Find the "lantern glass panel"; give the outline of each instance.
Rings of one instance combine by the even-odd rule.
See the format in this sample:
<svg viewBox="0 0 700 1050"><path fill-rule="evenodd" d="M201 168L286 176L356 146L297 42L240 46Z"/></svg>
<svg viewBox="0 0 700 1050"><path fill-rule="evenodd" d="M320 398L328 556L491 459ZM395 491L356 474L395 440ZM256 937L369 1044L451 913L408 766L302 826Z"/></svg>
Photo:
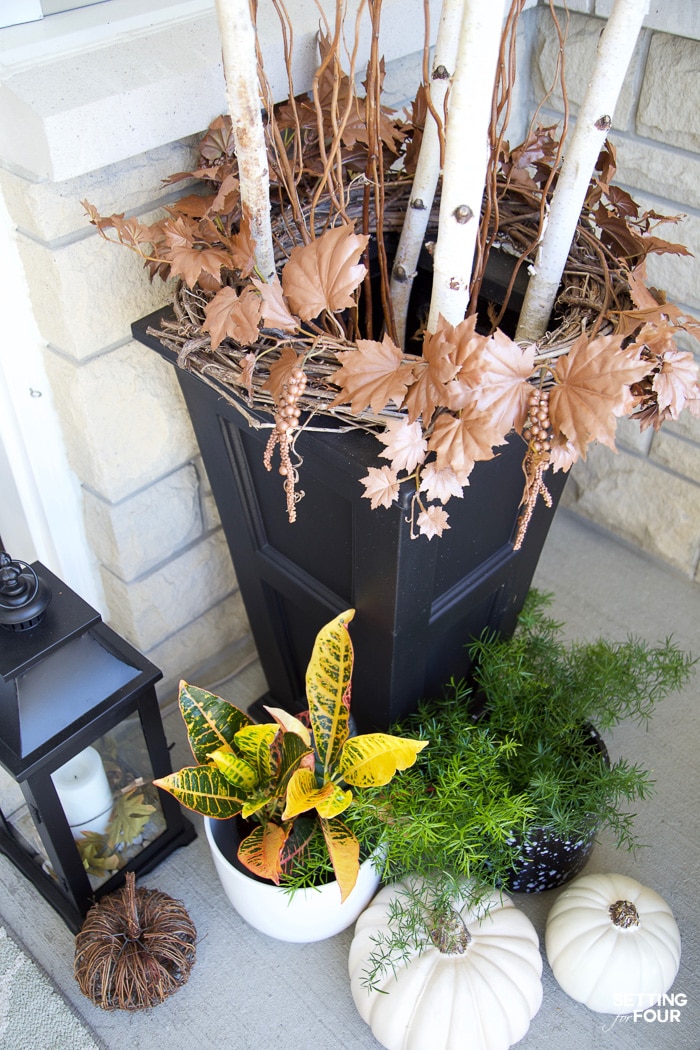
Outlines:
<svg viewBox="0 0 700 1050"><path fill-rule="evenodd" d="M92 889L97 889L165 832L167 824L157 790L152 783L154 775L139 715L135 712L52 772L51 777ZM3 770L0 786L4 814L12 835L20 846L50 877L53 873L49 857L25 799L19 786Z"/></svg>
<svg viewBox="0 0 700 1050"><path fill-rule="evenodd" d="M21 731L22 755L30 754L48 740L61 734L66 728L92 709L105 697L116 692L139 676L139 670L105 648L97 637L90 633L70 640L62 648L51 654L51 658L40 662L18 677L16 683Z"/></svg>

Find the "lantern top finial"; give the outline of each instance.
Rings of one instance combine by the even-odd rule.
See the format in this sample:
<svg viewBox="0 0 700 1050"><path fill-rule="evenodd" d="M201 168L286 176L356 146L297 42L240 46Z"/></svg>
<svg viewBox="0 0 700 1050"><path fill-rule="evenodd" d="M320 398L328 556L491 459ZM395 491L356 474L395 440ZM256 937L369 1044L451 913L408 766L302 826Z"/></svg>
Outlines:
<svg viewBox="0 0 700 1050"><path fill-rule="evenodd" d="M40 623L51 600L51 589L29 564L19 560L13 560L7 552L1 551L0 556L0 627L15 631L27 630Z"/></svg>

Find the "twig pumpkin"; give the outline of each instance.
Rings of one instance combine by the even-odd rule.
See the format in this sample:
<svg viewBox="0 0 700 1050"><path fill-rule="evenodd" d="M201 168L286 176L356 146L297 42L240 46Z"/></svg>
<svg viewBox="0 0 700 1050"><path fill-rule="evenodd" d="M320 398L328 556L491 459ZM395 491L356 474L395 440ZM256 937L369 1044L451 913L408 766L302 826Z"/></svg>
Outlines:
<svg viewBox="0 0 700 1050"><path fill-rule="evenodd" d="M629 877L616 874L593 874L579 877L557 898L548 915L545 938L546 953L555 978L566 993L596 1012L624 1014L650 1006L671 987L679 968L681 952L680 933L670 908L659 894Z"/></svg>
<svg viewBox="0 0 700 1050"><path fill-rule="evenodd" d="M120 1009L133 1010L151 1007L161 1003L187 981L196 955L196 929L183 904L160 891L135 887L135 875L128 871L124 888L106 896L91 908L76 939L75 975L81 991L98 1006L106 1010Z"/></svg>

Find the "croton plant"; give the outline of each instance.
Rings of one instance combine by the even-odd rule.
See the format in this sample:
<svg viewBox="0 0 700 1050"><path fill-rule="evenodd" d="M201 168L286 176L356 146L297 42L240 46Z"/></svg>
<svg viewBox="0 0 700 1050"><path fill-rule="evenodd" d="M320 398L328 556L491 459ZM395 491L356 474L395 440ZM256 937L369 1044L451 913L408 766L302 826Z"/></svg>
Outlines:
<svg viewBox="0 0 700 1050"><path fill-rule="evenodd" d="M589 184L548 334L543 339L516 339L501 329L505 306L478 301L488 250L498 245L512 257L515 275L533 265L561 173L564 129L532 126L525 142L513 149L504 137L502 119L514 77L512 36L522 4L514 0L502 41L493 104L490 157L469 307L450 322L440 313L435 323L419 316L404 341L392 294L410 277L396 265L391 273L390 242L406 217L429 208L412 183L431 121L438 123L438 160L448 148L457 105L457 84L444 122L436 109L435 92L448 73L424 75L410 114L398 114L382 104L383 61L373 45L363 94L357 92L355 71L342 69L342 12L332 34L320 36L321 61L310 91L266 108L264 129L276 271L266 276L259 264L253 222L243 190L242 138L229 117L217 118L203 139L195 167L168 180L197 179L200 189L166 208L166 216L150 226L123 215L103 216L86 201L89 216L101 235L139 252L151 276L177 278L176 323L166 327L162 340L177 349L180 364L226 386L239 406L261 409L272 417L265 463L270 470L277 451L291 521L301 494L295 488L301 456L295 442L306 426L320 427L327 417L377 433L379 461L361 481L373 508L391 507L405 481L412 485L411 531L431 537L450 527L445 503L462 494L476 461L491 459L512 431L523 437L525 486L519 543L538 495L548 499L544 478L548 470L567 470L596 441L615 449L616 418L631 415L643 428L676 419L685 406L700 414L699 370L691 352L676 345L678 331L700 334L700 325L645 282L645 261L652 252L689 253L657 235L659 224L678 220L640 209L628 193L614 185L615 149L606 140ZM458 225L476 225L467 205L452 214ZM267 99L263 69L259 70L262 97ZM421 243L431 251L431 226ZM382 4L370 5L375 22Z"/></svg>
<svg viewBox="0 0 700 1050"><path fill-rule="evenodd" d="M355 612L348 609L322 628L317 636L306 674L308 713L298 718L280 709L267 708L271 723L256 723L234 704L202 689L181 682L179 701L196 764L154 781L188 808L217 820L239 816L255 825L239 844L238 860L253 873L276 884L302 863L310 850L317 848L321 835L344 900L354 887L359 868L360 842L340 816L352 806L354 789L387 785L398 771L410 767L427 743L381 733L350 735L350 702L353 650L347 626Z"/></svg>

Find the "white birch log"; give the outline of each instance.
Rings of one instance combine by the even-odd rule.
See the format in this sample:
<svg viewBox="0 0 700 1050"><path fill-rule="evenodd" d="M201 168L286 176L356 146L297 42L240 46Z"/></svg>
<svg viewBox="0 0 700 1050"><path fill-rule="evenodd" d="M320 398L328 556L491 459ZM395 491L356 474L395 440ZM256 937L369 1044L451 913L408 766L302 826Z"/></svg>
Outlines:
<svg viewBox="0 0 700 1050"><path fill-rule="evenodd" d="M269 282L275 273L274 253L270 217L269 174L259 91L254 28L251 17L249 0L215 0L222 46L227 103L232 122L235 147L239 170L241 201L248 211L251 224L251 233L256 245L255 257L257 270L264 281Z"/></svg>
<svg viewBox="0 0 700 1050"><path fill-rule="evenodd" d="M434 333L440 314L454 326L463 320L468 303L471 276L487 169L492 96L505 11L505 0L465 0L455 75L453 79L446 133L446 143L438 236L435 249L433 288L427 331Z"/></svg>
<svg viewBox="0 0 700 1050"><path fill-rule="evenodd" d="M599 41L595 66L574 129L566 146L564 159L547 218L547 224L537 254L516 333L516 340L532 343L543 337L554 304L593 170L611 124L615 107L643 20L648 10L649 0L615 0L610 16Z"/></svg>
<svg viewBox="0 0 700 1050"><path fill-rule="evenodd" d="M393 267L390 289L398 342L401 347L405 346L408 307L419 255L423 244L441 169L439 127L430 109L427 114L421 145L407 210ZM445 111L445 101L455 68L464 0L443 0L428 90L434 111L441 117Z"/></svg>

